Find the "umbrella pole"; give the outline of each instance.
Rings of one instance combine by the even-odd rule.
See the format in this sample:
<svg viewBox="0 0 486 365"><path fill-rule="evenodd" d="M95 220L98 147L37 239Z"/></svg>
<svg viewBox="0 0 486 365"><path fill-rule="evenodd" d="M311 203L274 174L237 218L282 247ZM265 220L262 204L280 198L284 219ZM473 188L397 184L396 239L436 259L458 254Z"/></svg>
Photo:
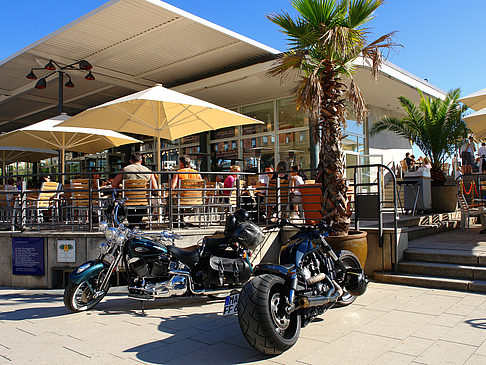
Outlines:
<svg viewBox="0 0 486 365"><path fill-rule="evenodd" d="M6 177L5 167L6 169L5 155L5 151L2 151L2 175L5 177L1 180L3 180L3 184L4 186L6 181L5 175Z"/></svg>
<svg viewBox="0 0 486 365"><path fill-rule="evenodd" d="M157 134L156 139L156 153L157 153L156 157L157 167L157 171L161 171L161 165L160 144L160 138Z"/></svg>
<svg viewBox="0 0 486 365"><path fill-rule="evenodd" d="M61 174L62 172L61 178L61 182L64 187L65 178L65 174L64 176L65 170L65 148L61 149Z"/></svg>

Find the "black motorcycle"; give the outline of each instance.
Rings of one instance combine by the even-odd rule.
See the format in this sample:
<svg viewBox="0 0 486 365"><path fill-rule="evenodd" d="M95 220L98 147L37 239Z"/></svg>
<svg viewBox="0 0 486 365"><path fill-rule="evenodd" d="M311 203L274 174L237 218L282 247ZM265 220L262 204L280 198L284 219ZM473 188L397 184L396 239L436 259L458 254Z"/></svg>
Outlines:
<svg viewBox="0 0 486 365"><path fill-rule="evenodd" d="M248 343L260 352L270 355L278 355L293 346L299 337L300 329L308 324L317 316L334 306L345 306L351 304L357 297L365 292L368 281L356 256L348 251L334 252L324 238L332 229L323 223L313 226L296 226L282 219L279 226L292 225L300 230L281 249L280 264L258 264L254 269L256 276L244 286L239 296L238 307L238 316L240 327Z"/></svg>
<svg viewBox="0 0 486 365"><path fill-rule="evenodd" d="M122 200L116 200L106 209L116 224L101 223L100 228L107 240L100 245L101 252L98 259L86 262L73 271L69 277L69 282L64 293L64 305L72 311L77 312L88 310L98 304L108 292L113 274L118 270L126 275L129 297L141 300L152 300L165 297L185 295L217 295L240 287L251 277L252 269L249 259L250 251L256 248L263 240L263 234L258 226L248 220L249 216L245 210L239 210L228 216L224 233L203 238L200 244L189 247L181 248L174 246L174 240L182 237L171 232L165 231L158 233L146 233L139 230L131 230L119 223L123 221L125 208Z"/></svg>

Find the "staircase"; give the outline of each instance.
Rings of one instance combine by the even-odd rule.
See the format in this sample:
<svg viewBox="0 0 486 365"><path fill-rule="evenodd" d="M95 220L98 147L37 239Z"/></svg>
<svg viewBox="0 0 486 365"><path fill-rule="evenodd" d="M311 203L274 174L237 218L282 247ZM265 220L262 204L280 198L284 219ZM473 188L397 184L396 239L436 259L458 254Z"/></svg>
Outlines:
<svg viewBox="0 0 486 365"><path fill-rule="evenodd" d="M465 291L486 293L486 253L479 251L458 250L444 249L410 248L405 251L403 260L398 265L398 274L383 272L374 272L374 279L378 281L396 284Z"/></svg>

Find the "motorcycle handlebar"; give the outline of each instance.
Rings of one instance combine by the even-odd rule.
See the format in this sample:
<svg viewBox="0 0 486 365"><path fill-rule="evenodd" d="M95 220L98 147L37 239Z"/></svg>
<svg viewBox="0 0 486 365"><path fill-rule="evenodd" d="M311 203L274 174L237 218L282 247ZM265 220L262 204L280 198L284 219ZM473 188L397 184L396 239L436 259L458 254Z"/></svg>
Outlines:
<svg viewBox="0 0 486 365"><path fill-rule="evenodd" d="M330 226L326 223L322 221L314 225L298 225L293 223L287 219L283 218L276 223L277 224L271 225L266 227L265 230L268 230L276 228L282 228L285 226L291 226L300 230L315 229L319 230L320 231L324 231L330 233L335 233L336 231Z"/></svg>

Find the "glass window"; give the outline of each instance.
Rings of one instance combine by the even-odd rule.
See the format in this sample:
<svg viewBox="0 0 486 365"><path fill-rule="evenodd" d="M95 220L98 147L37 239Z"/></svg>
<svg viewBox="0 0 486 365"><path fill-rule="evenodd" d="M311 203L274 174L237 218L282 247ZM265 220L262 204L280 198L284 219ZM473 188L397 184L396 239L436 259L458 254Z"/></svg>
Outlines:
<svg viewBox="0 0 486 365"><path fill-rule="evenodd" d="M279 134L279 153L280 161L285 161L289 170L292 165L299 165L303 169L310 169L310 156L309 149L310 145L309 138L309 131L298 131L300 132L284 133Z"/></svg>
<svg viewBox="0 0 486 365"><path fill-rule="evenodd" d="M230 166L238 159L238 144L236 140L234 141L229 141L214 143L211 144L211 150L210 154L211 162L211 171L228 171Z"/></svg>
<svg viewBox="0 0 486 365"><path fill-rule="evenodd" d="M347 126L344 133L348 132L360 135L363 135L364 133L363 128L363 124L361 124L354 120L346 120Z"/></svg>
<svg viewBox="0 0 486 365"><path fill-rule="evenodd" d="M343 148L345 151L349 151L358 152L358 143L357 139L358 137L351 135L349 135L345 137L347 138L342 139L342 144Z"/></svg>
<svg viewBox="0 0 486 365"><path fill-rule="evenodd" d="M268 136L262 136L260 137L246 138L241 140L241 146L243 161L243 167L244 171L251 172L255 172L259 163L262 171L264 166L269 163L274 164L274 143L272 140L269 144L269 140Z"/></svg>
<svg viewBox="0 0 486 365"><path fill-rule="evenodd" d="M277 100L277 106L279 122L278 121L279 130L294 128L303 126L308 125L308 119L305 114L302 110L297 110L296 104L292 98Z"/></svg>
<svg viewBox="0 0 486 365"><path fill-rule="evenodd" d="M266 124L260 124L246 125L242 127L242 132L243 136L248 135L260 133L274 130L275 119L274 116L273 102L268 102L244 107L241 109L241 113L248 116L261 121Z"/></svg>
<svg viewBox="0 0 486 365"><path fill-rule="evenodd" d="M215 140L220 139L231 138L237 136L237 127L227 127L229 128L224 128L216 130L211 132L211 139Z"/></svg>

